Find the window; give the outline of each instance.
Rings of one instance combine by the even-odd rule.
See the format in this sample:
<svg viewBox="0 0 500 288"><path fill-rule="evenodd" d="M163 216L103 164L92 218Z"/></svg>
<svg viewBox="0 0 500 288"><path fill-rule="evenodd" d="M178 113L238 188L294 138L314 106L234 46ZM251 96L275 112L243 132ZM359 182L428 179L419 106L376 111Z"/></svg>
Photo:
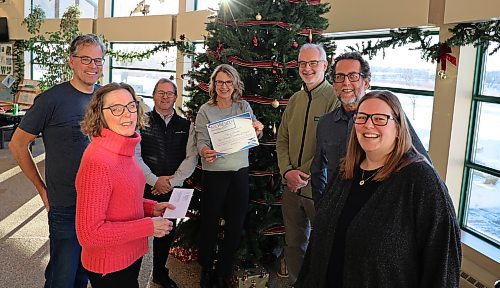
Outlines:
<svg viewBox="0 0 500 288"><path fill-rule="evenodd" d="M194 0L195 2L195 9L193 10L205 10L209 9L213 10L217 10L219 9L219 5L221 1L222 0Z"/></svg>
<svg viewBox="0 0 500 288"><path fill-rule="evenodd" d="M124 82L132 86L137 94L143 97L145 103L151 108L154 106L152 98L152 92L157 81L161 78L174 79L176 75L177 47L172 47L167 51L160 51L148 59L126 63L114 61L110 61L110 82ZM142 51L155 47L157 43L113 43L112 48L116 50L127 51ZM164 67L161 63L165 63Z"/></svg>
<svg viewBox="0 0 500 288"><path fill-rule="evenodd" d="M139 0L131 1L117 0L113 0L112 5L112 17L121 17L140 16L144 16L143 11L147 11L146 15L157 15L178 14L179 10L179 0L170 0L166 1L156 0L147 0L143 1Z"/></svg>
<svg viewBox="0 0 500 288"><path fill-rule="evenodd" d="M81 12L81 18L97 18L98 0L31 0L31 7L39 6L45 11L47 19L52 18L61 18L67 8L71 5L78 5Z"/></svg>
<svg viewBox="0 0 500 288"><path fill-rule="evenodd" d="M500 53L489 55L494 48L478 48L477 61L471 111L464 176L459 219L463 229L493 244L498 248L500 247L500 183L499 179L500 175L500 136L496 129L500 119Z"/></svg>
<svg viewBox="0 0 500 288"><path fill-rule="evenodd" d="M371 81L371 89L379 89L390 90L398 96L400 101L407 116L425 148L428 150L429 146L433 101L436 67L436 63L431 63L421 58L420 50L413 50L416 44L409 44L401 47L389 48L385 49L385 58L381 53L371 59L366 58L369 62L372 74ZM368 38L374 36L364 36L356 39L352 37L334 37L337 47L336 56L351 50L347 47L361 47L361 42L366 42L370 40L374 43L378 40L383 40L387 39L382 36L377 38ZM432 37L432 43L438 43L438 34Z"/></svg>

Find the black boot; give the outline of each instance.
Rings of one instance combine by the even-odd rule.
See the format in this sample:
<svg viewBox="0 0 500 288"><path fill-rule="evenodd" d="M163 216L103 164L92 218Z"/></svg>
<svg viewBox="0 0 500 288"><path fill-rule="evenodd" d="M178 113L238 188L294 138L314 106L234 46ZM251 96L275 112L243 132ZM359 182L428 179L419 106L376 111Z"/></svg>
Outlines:
<svg viewBox="0 0 500 288"><path fill-rule="evenodd" d="M169 277L169 273L168 269L162 269L162 271L161 272L153 271L153 282L160 285L164 288L178 288L177 284Z"/></svg>
<svg viewBox="0 0 500 288"><path fill-rule="evenodd" d="M215 271L211 270L202 269L200 281L200 287L203 288L213 288L215 279L214 272Z"/></svg>

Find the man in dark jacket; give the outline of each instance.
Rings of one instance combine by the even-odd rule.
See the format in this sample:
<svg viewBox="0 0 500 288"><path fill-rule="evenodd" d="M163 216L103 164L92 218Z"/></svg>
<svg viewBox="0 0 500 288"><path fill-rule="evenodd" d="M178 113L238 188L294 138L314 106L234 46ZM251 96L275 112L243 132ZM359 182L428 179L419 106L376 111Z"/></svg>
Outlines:
<svg viewBox="0 0 500 288"><path fill-rule="evenodd" d="M180 117L175 111L174 107L177 97L177 87L172 81L162 78L156 84L153 93L154 106L153 110L147 113L147 125L140 132L142 139L136 150L136 155L138 162L146 177L146 183L144 198L162 202L169 200L173 187L183 186L184 180L191 175L195 168L197 161L197 154L194 136L194 129L189 120ZM153 282L161 285L166 288L174 288L178 286L168 275L168 270L166 266L168 255L175 233L171 233L165 237L153 239Z"/></svg>

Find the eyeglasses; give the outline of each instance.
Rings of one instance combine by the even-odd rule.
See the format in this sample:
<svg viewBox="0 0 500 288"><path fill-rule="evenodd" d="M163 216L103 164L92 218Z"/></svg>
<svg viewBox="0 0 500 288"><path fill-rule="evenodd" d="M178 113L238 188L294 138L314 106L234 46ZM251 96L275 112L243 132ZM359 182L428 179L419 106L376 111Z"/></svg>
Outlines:
<svg viewBox="0 0 500 288"><path fill-rule="evenodd" d="M353 120L355 124L364 124L371 118L373 125L378 126L385 126L388 124L388 120L392 120L396 119L393 116L385 114L378 113L372 114L370 114L359 112L355 114L354 113Z"/></svg>
<svg viewBox="0 0 500 288"><path fill-rule="evenodd" d="M354 82L355 82L359 81L360 77L365 77L364 73L352 72L348 74L346 74L338 73L333 75L333 81L336 83L341 83L345 81L345 77L347 77L349 81Z"/></svg>
<svg viewBox="0 0 500 288"><path fill-rule="evenodd" d="M170 91L157 91L156 93L158 96L163 97L167 96L169 98L173 98L177 96L174 92Z"/></svg>
<svg viewBox="0 0 500 288"><path fill-rule="evenodd" d="M80 56L74 55L71 57L80 58L81 63L85 65L90 65L94 60L95 65L98 66L103 66L105 59L103 58L93 58L86 56Z"/></svg>
<svg viewBox="0 0 500 288"><path fill-rule="evenodd" d="M216 87L217 86L223 86L224 84L228 87L232 87L233 85L233 81L230 80L226 81L219 80L215 80Z"/></svg>
<svg viewBox="0 0 500 288"><path fill-rule="evenodd" d="M298 65L300 68L304 68L309 64L310 67L313 68L317 67L320 63L326 61L324 60L313 60L309 61L298 61Z"/></svg>
<svg viewBox="0 0 500 288"><path fill-rule="evenodd" d="M138 101L132 101L125 105L119 104L117 104L107 107L101 109L104 110L109 109L114 116L121 116L125 112L125 108L131 113L135 113L138 111L139 103Z"/></svg>

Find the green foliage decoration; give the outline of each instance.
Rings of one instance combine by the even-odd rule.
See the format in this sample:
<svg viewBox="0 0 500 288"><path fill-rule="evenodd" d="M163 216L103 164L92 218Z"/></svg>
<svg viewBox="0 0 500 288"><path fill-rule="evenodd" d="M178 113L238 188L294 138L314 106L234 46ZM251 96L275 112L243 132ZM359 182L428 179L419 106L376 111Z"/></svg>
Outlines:
<svg viewBox="0 0 500 288"><path fill-rule="evenodd" d="M419 28L402 28L389 31L389 39L383 40L379 40L374 43L370 40L357 45L348 47L350 50L357 51L371 58L381 52L385 57L385 49L390 48L399 47L411 43L417 43L416 50L421 50L421 58L429 62L437 61L440 57L440 49L443 45L454 46L463 46L472 45L475 47L482 46L495 45L495 47L489 55L493 54L500 50L500 20L493 20L489 21L472 23L460 23L449 29L449 32L453 35L443 42L435 44L431 44L431 36L433 32L427 29Z"/></svg>

